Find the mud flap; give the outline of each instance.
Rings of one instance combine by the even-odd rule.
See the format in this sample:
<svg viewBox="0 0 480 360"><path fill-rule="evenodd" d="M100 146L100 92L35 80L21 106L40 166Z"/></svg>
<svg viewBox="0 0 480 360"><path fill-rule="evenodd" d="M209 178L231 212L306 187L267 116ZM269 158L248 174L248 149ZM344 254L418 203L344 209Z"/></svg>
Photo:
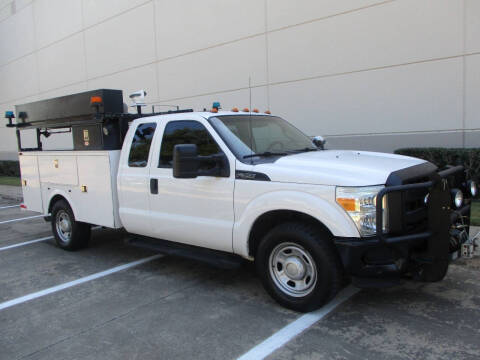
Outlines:
<svg viewBox="0 0 480 360"><path fill-rule="evenodd" d="M451 224L450 216L451 212L450 203L451 205L451 196L447 181L443 179L438 181L434 188L430 191L428 209L429 228L434 234L427 240L427 250L422 256L423 260L418 273L418 280L428 282L434 282L442 280L445 276L447 272L449 264L449 245L450 239L449 232Z"/></svg>

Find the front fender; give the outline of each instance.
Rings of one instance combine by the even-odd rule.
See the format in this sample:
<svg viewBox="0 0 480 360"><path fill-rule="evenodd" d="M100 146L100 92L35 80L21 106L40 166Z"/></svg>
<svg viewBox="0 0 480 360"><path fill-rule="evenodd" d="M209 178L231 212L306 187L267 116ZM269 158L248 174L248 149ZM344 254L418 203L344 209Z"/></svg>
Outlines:
<svg viewBox="0 0 480 360"><path fill-rule="evenodd" d="M240 213L236 214L236 219L233 232L233 252L242 256L248 257L248 242L251 230L256 220L262 215L268 212L278 210L290 210L306 214L316 219L326 226L334 236L345 237L359 237L359 233L353 222L340 206L323 198L310 193L298 191L272 191L256 197L248 203Z"/></svg>

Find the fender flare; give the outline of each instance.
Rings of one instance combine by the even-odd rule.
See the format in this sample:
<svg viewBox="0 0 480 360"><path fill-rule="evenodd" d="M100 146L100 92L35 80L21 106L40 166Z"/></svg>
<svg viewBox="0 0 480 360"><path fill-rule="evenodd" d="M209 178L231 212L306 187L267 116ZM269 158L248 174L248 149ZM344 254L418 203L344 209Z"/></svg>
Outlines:
<svg viewBox="0 0 480 360"><path fill-rule="evenodd" d="M54 189L49 195L48 201L46 202L47 206L45 210L45 214L49 216L49 210L52 204L52 199L56 196L60 196L64 198L67 202L72 210L72 211L76 219L77 217L77 210L72 199L68 194L67 192L59 189Z"/></svg>
<svg viewBox="0 0 480 360"><path fill-rule="evenodd" d="M252 200L244 209L239 219L235 221L233 231L233 252L249 259L248 244L251 230L257 219L265 213L278 210L294 211L308 215L322 223L334 236L345 237L359 237L358 231L355 225L346 212L339 205L330 202L322 198L306 192L281 190L267 193L266 193ZM284 201L288 198L288 202Z"/></svg>

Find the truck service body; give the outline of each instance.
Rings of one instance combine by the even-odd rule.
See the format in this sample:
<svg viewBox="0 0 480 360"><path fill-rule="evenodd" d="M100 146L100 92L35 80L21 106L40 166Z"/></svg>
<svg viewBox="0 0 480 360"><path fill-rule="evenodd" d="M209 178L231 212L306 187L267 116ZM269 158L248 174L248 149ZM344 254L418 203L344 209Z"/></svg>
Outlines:
<svg viewBox="0 0 480 360"><path fill-rule="evenodd" d="M391 286L406 277L426 281L439 281L445 276L450 258L474 253L475 240L468 237L471 198L476 195L476 184L466 178L463 167L451 167L440 171L432 164L416 158L364 151L325 150L322 143L311 140L279 117L256 111L218 111L218 104L211 112L175 111L157 114L140 114L128 114L123 111L121 92L114 90L98 90L16 107L18 120L13 124L14 113L7 114L9 125L17 128L24 203L27 209L43 213L50 220L58 245L70 251L88 244L91 225L125 229L132 237L132 244L170 253L196 257L203 260L230 259L218 265L228 265L241 258L254 261L265 288L282 305L301 311L309 311L322 305L338 292L347 277L359 286ZM72 128L74 150L43 151L40 139L64 128ZM38 148L22 149L20 130L37 129Z"/></svg>

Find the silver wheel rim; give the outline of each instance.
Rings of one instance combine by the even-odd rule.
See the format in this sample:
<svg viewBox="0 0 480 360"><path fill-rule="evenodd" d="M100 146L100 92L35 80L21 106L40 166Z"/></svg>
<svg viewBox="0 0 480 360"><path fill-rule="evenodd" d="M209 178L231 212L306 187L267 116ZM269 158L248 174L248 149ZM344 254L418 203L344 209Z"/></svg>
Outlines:
<svg viewBox="0 0 480 360"><path fill-rule="evenodd" d="M281 243L274 248L269 257L269 267L271 277L278 288L284 293L290 296L297 297L302 297L307 295L312 292L315 287L317 280L317 271L315 263L311 255L302 247L294 243Z"/></svg>
<svg viewBox="0 0 480 360"><path fill-rule="evenodd" d="M57 233L59 237L62 242L67 243L70 241L71 237L72 226L72 222L68 213L64 210L59 210L56 216L56 227Z"/></svg>

